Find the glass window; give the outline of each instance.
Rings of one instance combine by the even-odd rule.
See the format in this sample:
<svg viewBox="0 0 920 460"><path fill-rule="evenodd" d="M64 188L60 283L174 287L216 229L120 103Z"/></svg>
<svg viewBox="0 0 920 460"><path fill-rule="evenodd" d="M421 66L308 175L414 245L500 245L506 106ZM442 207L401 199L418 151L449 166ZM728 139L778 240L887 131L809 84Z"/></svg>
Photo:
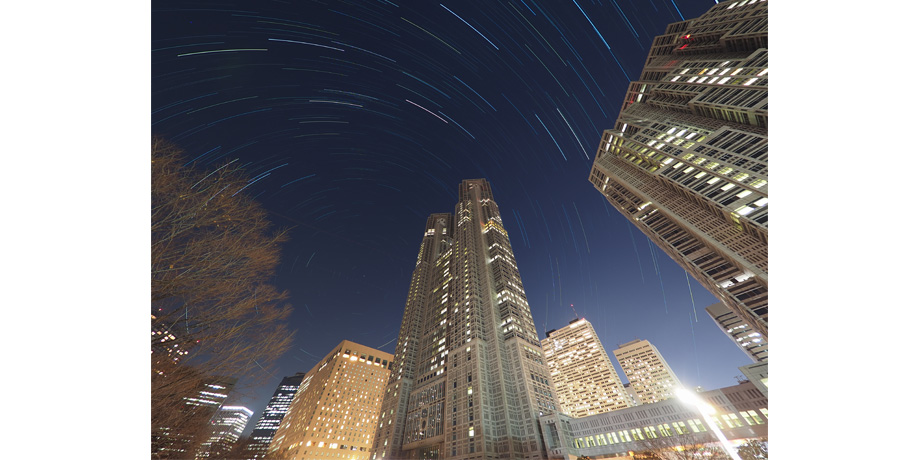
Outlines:
<svg viewBox="0 0 920 460"><path fill-rule="evenodd" d="M673 422L672 424L679 435L680 434L687 434L689 431L684 423L685 422L680 421L678 422Z"/></svg>
<svg viewBox="0 0 920 460"><path fill-rule="evenodd" d="M728 416L731 424L735 427L740 427L745 425L741 422L741 421L737 416L737 415L733 413L729 413Z"/></svg>

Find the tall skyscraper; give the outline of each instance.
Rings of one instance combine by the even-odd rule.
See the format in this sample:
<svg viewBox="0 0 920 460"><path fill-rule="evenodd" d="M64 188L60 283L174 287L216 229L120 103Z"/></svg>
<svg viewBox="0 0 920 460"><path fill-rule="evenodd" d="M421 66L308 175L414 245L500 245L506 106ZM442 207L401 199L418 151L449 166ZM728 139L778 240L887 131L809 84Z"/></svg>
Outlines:
<svg viewBox="0 0 920 460"><path fill-rule="evenodd" d="M674 396L674 391L680 387L680 382L654 345L645 340L637 339L618 347L614 352L616 358L630 383L630 388L635 391L641 404L647 404L665 400Z"/></svg>
<svg viewBox="0 0 920 460"><path fill-rule="evenodd" d="M767 1L742 0L718 3L700 17L668 25L665 34L655 38L639 80L630 83L614 128L604 131L589 179L611 204L728 307L767 339L767 237L768 233L767 140Z"/></svg>
<svg viewBox="0 0 920 460"><path fill-rule="evenodd" d="M284 377L275 391L252 432L245 450L246 460L255 460L264 457L270 443L280 425L283 418L289 409L291 403L306 374L297 372L294 376Z"/></svg>
<svg viewBox="0 0 920 460"><path fill-rule="evenodd" d="M547 337L542 342L543 350L557 394L561 411L573 417L581 417L602 413L633 406L631 399L627 395L612 363L590 322L583 318L576 318L565 327L547 332Z"/></svg>
<svg viewBox="0 0 920 460"><path fill-rule="evenodd" d="M287 412L269 445L267 456L289 460L311 460L319 458L333 458L355 460L366 460L369 456L379 414L382 395L389 376L393 359L392 355L345 339L304 376Z"/></svg>
<svg viewBox="0 0 920 460"><path fill-rule="evenodd" d="M384 398L382 413L373 447L373 459L478 459L493 458L546 459L538 423L539 416L557 411L557 402L508 236L488 182L484 179L463 180L459 188L460 197L453 213L432 214L428 219L410 286L395 355L395 364Z"/></svg>
<svg viewBox="0 0 920 460"><path fill-rule="evenodd" d="M768 348L767 343L762 334L752 329L749 324L728 308L723 303L717 303L706 307L706 311L727 336L755 362L766 362L768 359Z"/></svg>
<svg viewBox="0 0 920 460"><path fill-rule="evenodd" d="M230 451L233 445L240 437L254 412L243 406L222 406L209 422L210 434L208 438L199 448L196 458L220 457Z"/></svg>

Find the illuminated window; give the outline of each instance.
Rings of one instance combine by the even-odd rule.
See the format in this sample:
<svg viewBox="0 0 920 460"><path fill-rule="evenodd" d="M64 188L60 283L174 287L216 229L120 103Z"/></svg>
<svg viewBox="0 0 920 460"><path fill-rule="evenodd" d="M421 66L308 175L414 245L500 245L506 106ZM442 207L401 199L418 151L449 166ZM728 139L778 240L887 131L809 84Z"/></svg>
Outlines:
<svg viewBox="0 0 920 460"><path fill-rule="evenodd" d="M662 424L664 425L658 425L658 430L662 435L663 436L671 436L673 435L670 428L671 427L666 424Z"/></svg>
<svg viewBox="0 0 920 460"><path fill-rule="evenodd" d="M688 433L688 429L687 429L685 424L681 421L677 422L673 422L672 424L675 429L676 433L680 435Z"/></svg>
<svg viewBox="0 0 920 460"><path fill-rule="evenodd" d="M762 419L758 416L756 411L751 410L749 411L742 411L741 413L749 425L762 424L764 423Z"/></svg>

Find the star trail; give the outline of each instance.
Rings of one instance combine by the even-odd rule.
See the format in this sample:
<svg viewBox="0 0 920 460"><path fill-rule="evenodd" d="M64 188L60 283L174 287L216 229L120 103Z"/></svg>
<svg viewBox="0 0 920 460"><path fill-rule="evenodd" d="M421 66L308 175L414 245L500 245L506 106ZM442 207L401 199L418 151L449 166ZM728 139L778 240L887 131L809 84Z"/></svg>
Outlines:
<svg viewBox="0 0 920 460"><path fill-rule="evenodd" d="M751 362L704 313L696 312L717 300L612 208L587 180L602 130L613 126L630 79L637 79L653 40L670 23L699 16L715 3L711 0L443 1L233 1L213 2L160 0L152 4L152 133L179 145L198 168L212 169L233 161L244 166L251 179L238 193L249 193L267 209L276 226L291 228L274 284L290 293L291 327L298 331L293 349L270 372L269 384L238 401L260 414L280 378L307 370L344 338L391 352L400 326L410 278L428 213L453 212L461 179L489 179L511 240L532 312L546 330L561 327L573 318L573 309L592 322L608 351L639 337L657 346L684 384L712 389L732 385L740 367Z"/></svg>

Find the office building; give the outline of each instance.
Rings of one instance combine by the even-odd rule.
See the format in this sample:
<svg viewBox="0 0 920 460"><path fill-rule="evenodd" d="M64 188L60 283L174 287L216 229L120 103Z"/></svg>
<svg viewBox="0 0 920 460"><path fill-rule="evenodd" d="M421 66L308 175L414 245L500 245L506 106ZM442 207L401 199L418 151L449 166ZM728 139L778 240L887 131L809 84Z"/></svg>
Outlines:
<svg viewBox="0 0 920 460"><path fill-rule="evenodd" d="M388 379L393 359L393 355L345 339L320 361L304 376L288 410L269 445L267 456L287 460L311 460L319 458L331 458L353 460L368 460L380 409L382 394Z"/></svg>
<svg viewBox="0 0 920 460"><path fill-rule="evenodd" d="M159 375L163 375L166 372L172 372L178 363L188 355L189 351L184 348L185 344L164 324L158 324L156 315L151 315L153 325L152 329L151 346L152 359L151 364L152 370Z"/></svg>
<svg viewBox="0 0 920 460"><path fill-rule="evenodd" d="M641 404L647 404L665 400L674 396L674 391L680 387L680 382L656 348L646 340L637 339L625 344L614 350L614 354L626 377L629 381L630 387L637 395Z"/></svg>
<svg viewBox="0 0 920 460"><path fill-rule="evenodd" d="M602 413L633 406L632 399L627 395L613 365L591 323L583 318L576 318L565 327L547 332L547 337L541 341L546 363L550 370L550 375L556 389L560 409L571 417L581 417Z"/></svg>
<svg viewBox="0 0 920 460"><path fill-rule="evenodd" d="M291 403L306 374L297 372L294 376L284 377L273 394L251 434L245 450L246 460L256 460L264 457L270 443L280 425L283 418L289 409Z"/></svg>
<svg viewBox="0 0 920 460"><path fill-rule="evenodd" d="M766 397L768 396L768 363L765 361L739 367L745 377Z"/></svg>
<svg viewBox="0 0 920 460"><path fill-rule="evenodd" d="M630 83L614 127L604 132L588 180L624 216L739 317L767 339L768 234L767 127L767 1L738 0L718 3L698 18L670 24L663 35L655 37L639 80Z"/></svg>
<svg viewBox="0 0 920 460"><path fill-rule="evenodd" d="M395 353L395 362L384 398L383 409L373 447L372 459L480 459L491 458L544 459L546 455L539 431L539 416L557 411L557 402L510 242L489 183L484 179L462 180L454 213L432 214L427 221L411 282Z"/></svg>
<svg viewBox="0 0 920 460"><path fill-rule="evenodd" d="M625 395L630 403L629 406L631 407L636 406L641 404L639 396L627 380L624 384Z"/></svg>
<svg viewBox="0 0 920 460"><path fill-rule="evenodd" d="M151 444L152 458L169 458L189 456L196 451L198 443L202 442L201 438L210 430L209 423L221 408L237 382L237 378L223 377L213 377L200 383L199 388L192 395L182 398L184 403L181 409L172 419L159 424L154 431Z"/></svg>
<svg viewBox="0 0 920 460"><path fill-rule="evenodd" d="M766 362L768 359L768 350L767 343L760 332L755 331L750 325L722 303L717 303L706 307L706 311L727 336L755 362Z"/></svg>
<svg viewBox="0 0 920 460"><path fill-rule="evenodd" d="M230 451L241 435L253 414L248 408L241 406L222 406L209 422L210 433L206 441L202 443L196 456L197 459L206 458L220 458Z"/></svg>
<svg viewBox="0 0 920 460"><path fill-rule="evenodd" d="M705 445L717 445L719 441L712 429L708 426L698 408L677 398L580 418L575 418L559 413L542 417L540 422L551 459L571 459L582 455L594 458L660 458L632 454L665 449L674 453L674 447ZM751 439L766 439L768 435L768 419L767 398L759 392L751 382L746 381L730 387L697 393L698 398L716 410L711 417L715 426L722 432L730 444L737 445ZM692 458L688 455L675 458Z"/></svg>

